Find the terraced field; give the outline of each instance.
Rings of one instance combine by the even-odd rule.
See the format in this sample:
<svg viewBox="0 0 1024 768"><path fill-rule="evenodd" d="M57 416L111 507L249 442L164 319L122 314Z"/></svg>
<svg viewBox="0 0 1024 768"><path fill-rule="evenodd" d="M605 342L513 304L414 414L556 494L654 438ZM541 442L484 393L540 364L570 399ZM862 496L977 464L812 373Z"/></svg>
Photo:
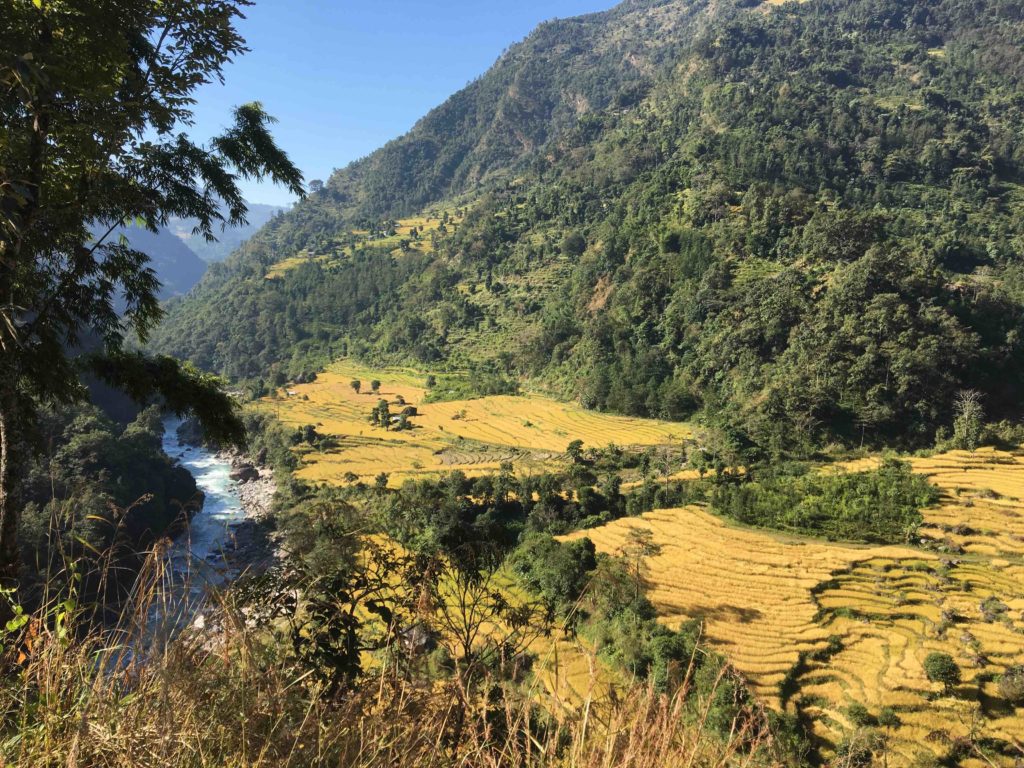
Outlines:
<svg viewBox="0 0 1024 768"><path fill-rule="evenodd" d="M369 248L385 250L398 257L405 252L432 253L435 247L435 239L455 230L465 216L459 211L430 211L417 216L396 220L387 232L371 232L367 230L352 230L314 251L303 249L293 256L281 260L272 265L265 274L266 279L278 279L288 271L304 264L316 262L326 265L338 261L353 251Z"/></svg>
<svg viewBox="0 0 1024 768"><path fill-rule="evenodd" d="M871 547L816 541L735 527L697 507L659 511L585 532L603 552L617 552L632 526L649 527L663 550L649 561L650 597L668 625L701 616L708 640L729 657L759 695L773 706L801 715L819 739L825 754L856 730L848 707L862 704L876 717L884 706L895 709L901 724L891 730L887 757L894 766L911 764L923 752L940 759L956 753L962 765L1010 765L1011 758L991 750L985 756L957 753L972 732L1000 741L1004 752L1018 744L1024 756L1024 712L999 699L996 679L1010 665L1024 663L1024 456L987 449L972 454L956 452L911 460L915 470L930 477L944 492L941 504L926 511L920 539L913 547ZM298 476L317 482L369 481L387 471L390 484L458 469L472 476L494 471L509 460L522 473L557 467L570 440L581 439L587 446L678 446L689 434L684 425L598 414L540 396L500 396L428 404L423 372L401 369L374 370L343 360L312 382L262 402L289 425L311 424L337 442L328 452L305 452ZM563 701L585 698L598 677L590 655L562 643L545 647L538 673L548 692ZM955 696L947 696L924 675L923 659L934 650L951 654L964 672ZM381 397L397 412L403 402L418 409L410 431L386 431L368 424L368 414ZM866 469L878 463L873 459L846 464L837 471ZM378 394L367 391L374 378L382 382ZM350 387L353 378L362 381L362 394Z"/></svg>
<svg viewBox="0 0 1024 768"><path fill-rule="evenodd" d="M260 406L276 414L283 423L296 426L314 425L319 433L333 437L337 445L326 452L307 451L297 475L313 482L345 483L350 474L365 482L386 471L393 486L406 480L459 469L473 476L497 470L504 461L512 461L519 472L540 471L561 462L564 450L571 441L581 439L587 447L679 445L690 431L682 424L602 414L540 396L500 396L432 403L425 402L424 374L402 369L373 370L345 360L332 366L313 383L293 386L279 394L279 399L265 399ZM414 429L403 431L386 430L369 424L369 414L381 398L387 399L394 414L407 404L416 407L418 414L410 419ZM379 393L370 392L370 382L376 379L381 381ZM356 378L363 383L359 394L349 384Z"/></svg>
<svg viewBox="0 0 1024 768"><path fill-rule="evenodd" d="M1013 765L1017 749L1024 758L1024 711L998 698L997 678L1008 666L1024 663L1024 456L988 449L972 454L956 452L911 461L916 471L927 475L944 491L941 505L926 511L920 547L861 547L792 538L734 527L698 508L663 510L577 534L591 536L600 551L616 552L632 526L649 527L663 551L649 560L649 595L668 625L693 617L703 617L708 640L728 656L762 697L777 707L803 715L827 752L855 730L848 708L861 703L876 717L884 706L893 708L902 723L892 730L888 758L893 765L909 765L922 755L940 758L955 756L963 766ZM951 697L926 677L922 662L933 650L951 654L962 670L963 680ZM971 733L1003 742L977 754L965 746ZM852 469L865 469L875 460L847 465Z"/></svg>
<svg viewBox="0 0 1024 768"><path fill-rule="evenodd" d="M672 627L697 616L706 620L705 633L709 641L729 657L764 700L781 706L779 686L803 654L825 647L831 631L816 620L818 608L813 598L813 589L856 560L881 554L894 558L917 555L911 548L860 548L780 536L731 526L702 508L690 507L657 511L636 518L621 519L603 527L575 533L566 538L591 537L599 551L616 553L625 543L631 527L650 528L662 552L648 560L649 596L665 622Z"/></svg>

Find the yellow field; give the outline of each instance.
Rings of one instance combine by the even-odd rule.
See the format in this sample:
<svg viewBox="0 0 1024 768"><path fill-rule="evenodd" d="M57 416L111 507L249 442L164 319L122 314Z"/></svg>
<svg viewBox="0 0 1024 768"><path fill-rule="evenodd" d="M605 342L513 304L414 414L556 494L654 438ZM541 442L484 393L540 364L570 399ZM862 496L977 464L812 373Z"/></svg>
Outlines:
<svg viewBox="0 0 1024 768"><path fill-rule="evenodd" d="M264 277L267 279L275 279L281 277L288 271L308 263L314 263L327 264L333 261L333 257L323 254L315 256L308 254L308 252L302 251L298 255L284 259L272 265Z"/></svg>
<svg viewBox="0 0 1024 768"><path fill-rule="evenodd" d="M689 507L681 509L659 510L637 518L621 519L603 527L575 533L566 538L591 537L599 551L614 553L624 544L631 527L650 528L663 551L649 560L649 596L665 622L673 627L694 616L706 619L706 638L733 661L764 700L778 704L778 684L798 660L801 652L823 648L831 631L814 620L818 610L811 591L837 571L859 559L883 555L893 557L916 556L909 547L860 548L780 536L730 526L701 508Z"/></svg>
<svg viewBox="0 0 1024 768"><path fill-rule="evenodd" d="M852 703L864 704L876 717L882 707L894 707L903 724L892 732L889 758L894 766L909 764L921 750L943 757L955 740L975 732L1024 745L1024 713L998 700L996 678L1008 665L1024 663L1024 456L990 450L911 459L915 471L928 475L943 491L942 503L926 512L921 534L928 547L873 547L830 543L735 527L697 507L659 511L576 534L589 536L602 552L617 552L632 525L651 528L663 551L650 560L650 596L666 624L702 617L708 641L727 656L766 702L805 715L827 750L854 729L845 712ZM391 485L456 469L473 476L491 472L509 460L520 474L547 470L562 464L567 443L578 438L587 446L679 446L689 433L685 425L599 414L537 395L426 403L425 373L404 369L372 369L341 360L310 384L294 386L260 405L291 426L310 424L339 443L327 453L305 452L298 476L314 482L346 483L352 474L365 483L386 471ZM544 641L539 648L538 680L561 702L585 700L604 673L573 641ZM923 661L930 651L950 652L964 672L956 697L948 697L925 677ZM397 414L403 401L419 410L410 431L386 431L368 424L368 414L382 397ZM839 470L866 469L878 463L872 459L842 465ZM986 616L982 602L996 598L999 614ZM368 391L374 378L382 381L379 393ZM361 395L350 387L353 378L362 381ZM986 761L970 759L964 765L987 765Z"/></svg>
<svg viewBox="0 0 1024 768"><path fill-rule="evenodd" d="M319 433L336 437L339 446L326 453L307 452L296 476L314 482L343 483L348 472L365 482L386 471L393 486L406 480L459 469L472 477L497 470L503 462L512 461L520 474L543 470L561 462L564 450L571 441L581 439L587 447L678 445L690 432L684 424L602 414L540 396L501 396L425 404L424 374L402 369L373 370L346 360L332 365L315 383L292 386L276 400L266 399L260 404L290 426L315 425ZM393 414L401 410L399 398L418 409L418 415L409 419L415 428L407 431L386 431L367 422L371 411L380 399L388 399ZM382 381L379 394L370 393L370 382L375 379ZM349 383L354 379L362 381L362 393L356 394Z"/></svg>
<svg viewBox="0 0 1024 768"><path fill-rule="evenodd" d="M939 553L902 547L861 547L799 539L734 527L698 508L664 510L573 535L590 537L601 551L616 552L631 526L650 527L663 552L649 560L650 598L668 625L693 617L704 618L708 640L729 657L765 700L793 711L799 706L825 744L836 744L853 729L844 712L851 703L864 704L876 717L881 707L894 707L903 724L894 731L889 758L893 765L909 764L920 751L944 756L955 739L977 732L1024 746L1024 712L998 699L995 679L1007 666L1024 663L1024 457L986 449L973 455L960 451L912 461L915 471L928 475L944 492L941 505L926 511L922 536L942 542L948 551ZM922 661L933 650L952 654L964 673L956 698L941 695L941 687L926 680ZM814 660L808 652L825 650L832 635L843 642L838 652ZM995 597L1006 611L986 618L981 603ZM1009 764L1004 757L967 759L965 765ZM779 686L790 675L790 692L783 698ZM861 470L877 462L872 460L849 465Z"/></svg>

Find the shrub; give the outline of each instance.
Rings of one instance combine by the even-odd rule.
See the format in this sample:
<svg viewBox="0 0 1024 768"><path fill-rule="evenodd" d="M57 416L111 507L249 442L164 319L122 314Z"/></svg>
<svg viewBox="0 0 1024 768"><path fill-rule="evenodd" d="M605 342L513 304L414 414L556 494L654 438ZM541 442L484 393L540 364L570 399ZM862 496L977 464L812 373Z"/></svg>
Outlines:
<svg viewBox="0 0 1024 768"><path fill-rule="evenodd" d="M849 705L846 709L846 713L851 723L859 727L869 726L877 724L877 720L863 704L856 702Z"/></svg>
<svg viewBox="0 0 1024 768"><path fill-rule="evenodd" d="M1001 696L1013 705L1024 705L1024 665L1018 665L1007 669L999 679L998 684L998 688Z"/></svg>
<svg viewBox="0 0 1024 768"><path fill-rule="evenodd" d="M961 670L954 660L949 654L938 652L932 652L926 658L924 664L925 673L930 681L943 684L946 694L952 693L954 686L961 681Z"/></svg>

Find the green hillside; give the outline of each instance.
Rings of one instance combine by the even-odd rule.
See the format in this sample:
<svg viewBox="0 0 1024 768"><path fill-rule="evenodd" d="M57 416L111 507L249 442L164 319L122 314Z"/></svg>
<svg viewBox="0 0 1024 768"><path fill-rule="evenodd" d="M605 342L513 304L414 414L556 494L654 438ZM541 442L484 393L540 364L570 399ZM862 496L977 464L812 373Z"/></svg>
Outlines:
<svg viewBox="0 0 1024 768"><path fill-rule="evenodd" d="M484 361L595 408L674 419L705 413L738 446L752 444L769 453L805 453L823 444L929 443L950 421L957 391L978 389L991 419L1017 411L1022 367L1024 208L1024 96L1024 6L1016 0L909 2L866 0L771 4L636 0L601 14L547 23L502 56L490 71L421 120L410 133L331 177L322 190L264 228L224 264L214 266L193 296L174 302L154 345L236 379L292 377L342 355L456 367ZM439 221L446 212L465 217L404 237L402 220Z"/></svg>

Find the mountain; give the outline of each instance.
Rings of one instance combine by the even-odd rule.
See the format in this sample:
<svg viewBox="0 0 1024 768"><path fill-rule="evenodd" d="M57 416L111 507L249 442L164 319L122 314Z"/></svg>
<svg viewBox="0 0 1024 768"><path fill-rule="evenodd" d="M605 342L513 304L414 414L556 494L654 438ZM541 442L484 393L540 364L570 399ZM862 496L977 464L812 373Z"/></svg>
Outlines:
<svg viewBox="0 0 1024 768"><path fill-rule="evenodd" d="M830 442L924 444L952 424L952 404L960 390L979 391L991 419L1018 414L1024 365L1024 89L1024 5L1018 0L814 0L782 3L631 0L607 12L547 23L505 53L487 73L423 118L408 134L333 175L322 189L264 227L223 264L214 265L193 294L173 303L154 345L236 379L300 374L341 355L460 368L484 364L595 408L680 419L702 414L734 445L752 445L769 454L805 453Z"/></svg>
<svg viewBox="0 0 1024 768"><path fill-rule="evenodd" d="M226 228L216 233L217 240L209 243L200 235L193 234L198 221L194 219L174 217L168 222L167 229L185 244L205 262L210 263L224 260L274 216L287 210L287 206L278 206L247 202L248 210L248 223L242 226Z"/></svg>
<svg viewBox="0 0 1024 768"><path fill-rule="evenodd" d="M151 266L161 283L160 298L164 299L185 294L198 283L206 271L206 264L186 245L164 228L155 233L141 227L131 226L121 230L133 248L147 254L151 260Z"/></svg>

